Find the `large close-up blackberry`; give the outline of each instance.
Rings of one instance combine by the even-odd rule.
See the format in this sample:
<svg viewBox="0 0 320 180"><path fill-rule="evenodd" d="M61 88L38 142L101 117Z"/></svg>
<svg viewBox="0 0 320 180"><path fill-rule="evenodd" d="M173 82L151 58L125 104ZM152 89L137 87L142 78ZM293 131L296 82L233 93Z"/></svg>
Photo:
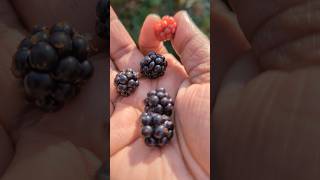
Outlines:
<svg viewBox="0 0 320 180"><path fill-rule="evenodd" d="M146 113L146 112L141 115L141 121L142 125L141 134L143 135L145 142L146 145L151 146L156 146L160 147L165 145L169 143L169 142L173 136L174 129L174 125L172 121L169 116L165 115L161 115L157 113L151 113L153 112Z"/></svg>
<svg viewBox="0 0 320 180"><path fill-rule="evenodd" d="M68 23L61 22L54 25L50 28L43 26L35 26L31 32L31 35L22 40L13 58L12 71L14 75L22 81L27 99L34 104L44 110L49 111L53 111L62 107L65 101L73 97L78 93L81 86L84 82L90 78L93 72L93 66L87 58L90 50L88 40L83 36L75 31Z"/></svg>
<svg viewBox="0 0 320 180"><path fill-rule="evenodd" d="M162 114L169 116L172 114L173 110L174 103L172 99L169 95L164 88L158 88L158 89L150 91L147 95L147 97L144 101L145 105L145 111L148 112L152 112Z"/></svg>
<svg viewBox="0 0 320 180"><path fill-rule="evenodd" d="M120 71L116 76L114 80L115 85L118 93L122 96L128 96L132 94L136 89L139 85L138 76L136 72L135 72L130 68L123 71Z"/></svg>
<svg viewBox="0 0 320 180"><path fill-rule="evenodd" d="M150 51L143 59L140 63L140 70L143 75L148 78L153 79L157 78L164 75L165 72L167 67L167 62L164 56L160 55L153 51Z"/></svg>
<svg viewBox="0 0 320 180"><path fill-rule="evenodd" d="M96 22L96 30L99 37L104 38L104 39L108 37L107 35L109 34L109 0L100 0L97 5L96 8L97 21Z"/></svg>

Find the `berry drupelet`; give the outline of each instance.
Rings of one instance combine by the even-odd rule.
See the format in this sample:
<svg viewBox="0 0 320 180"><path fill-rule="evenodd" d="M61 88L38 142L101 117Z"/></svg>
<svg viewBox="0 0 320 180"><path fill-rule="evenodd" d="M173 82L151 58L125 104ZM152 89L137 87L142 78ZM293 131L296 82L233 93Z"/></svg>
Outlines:
<svg viewBox="0 0 320 180"><path fill-rule="evenodd" d="M158 89L150 91L147 95L147 97L144 101L145 105L145 111L148 112L152 112L162 114L164 114L168 116L171 116L173 109L174 103L172 99L169 95L164 88L158 88Z"/></svg>
<svg viewBox="0 0 320 180"><path fill-rule="evenodd" d="M173 38L175 34L177 25L173 17L169 16L163 16L161 20L159 22L155 23L154 28L155 34L158 40L160 41L164 41L173 39Z"/></svg>
<svg viewBox="0 0 320 180"><path fill-rule="evenodd" d="M12 71L15 76L23 81L26 98L34 104L44 110L49 111L57 110L62 107L65 101L75 96L79 91L81 85L92 76L93 70L93 66L87 59L89 52L89 44L85 37L76 32L68 23L61 22L54 25L50 28L43 26L35 26L32 31L31 35L22 40L13 58Z"/></svg>
<svg viewBox="0 0 320 180"><path fill-rule="evenodd" d="M161 115L157 113L148 112L147 114L146 112L141 115L141 120L142 126L141 133L144 137L144 138L146 145L151 146L156 146L160 147L166 145L170 141L173 136L174 125L169 116L163 115Z"/></svg>
<svg viewBox="0 0 320 180"><path fill-rule="evenodd" d="M139 85L138 76L136 72L135 72L130 68L123 71L120 71L116 76L114 80L115 85L117 89L117 92L122 96L128 96L132 94Z"/></svg>
<svg viewBox="0 0 320 180"><path fill-rule="evenodd" d="M149 52L148 55L144 57L142 61L140 63L140 70L142 74L146 77L150 79L154 79L164 75L165 72L167 67L167 62L164 56L161 55L156 53L157 52L151 51L153 52Z"/></svg>

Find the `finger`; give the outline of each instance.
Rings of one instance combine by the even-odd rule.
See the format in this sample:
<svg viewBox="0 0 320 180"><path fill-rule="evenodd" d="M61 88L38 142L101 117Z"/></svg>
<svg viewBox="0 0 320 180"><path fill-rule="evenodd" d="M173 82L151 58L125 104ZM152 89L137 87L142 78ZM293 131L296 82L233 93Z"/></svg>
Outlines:
<svg viewBox="0 0 320 180"><path fill-rule="evenodd" d="M115 84L114 85L114 80L117 74L117 71L115 66L113 62L110 59L110 79L109 83L110 89L110 103L111 101L110 108L110 114L112 114L113 113L115 101L118 96L118 95Z"/></svg>
<svg viewBox="0 0 320 180"><path fill-rule="evenodd" d="M235 15L229 10L227 8L220 0L215 0L213 7L213 39L214 39L212 53L213 51L213 59L216 67L215 76L217 81L215 85L219 90L222 79L224 79L226 73L230 68L230 67L238 57L250 48L250 46L243 33L240 28Z"/></svg>
<svg viewBox="0 0 320 180"><path fill-rule="evenodd" d="M21 16L21 18L25 25L30 29L37 24L46 25L50 26L60 21L66 21L76 28L76 29L82 33L88 33L95 34L96 8L97 0L49 0L45 1L41 0L29 0L27 4L24 0L12 0L15 7Z"/></svg>
<svg viewBox="0 0 320 180"><path fill-rule="evenodd" d="M154 28L153 28L156 23L162 19L157 15L153 14L149 15L148 15L145 20L141 29L139 37L139 47L142 53L145 54L146 54L151 51L156 51L157 53L164 54L168 52L162 42L157 39L155 35Z"/></svg>
<svg viewBox="0 0 320 180"><path fill-rule="evenodd" d="M0 1L0 10L1 14L0 19L0 59L1 57L0 66L0 82L1 86L0 91L1 96L0 97L0 120L4 125L5 129L9 130L17 124L19 114L26 110L27 106L24 99L23 95L23 91L19 83L18 79L13 76L11 70L12 62L12 58L15 53L20 42L24 37L25 31L8 0Z"/></svg>
<svg viewBox="0 0 320 180"><path fill-rule="evenodd" d="M110 119L110 156L117 152L124 147L129 144L136 139L139 135L139 118L142 112L138 109L132 106L128 106L128 105L124 103L118 102L115 107L114 113L112 115Z"/></svg>
<svg viewBox="0 0 320 180"><path fill-rule="evenodd" d="M232 6L238 17L240 24L244 31L244 32L249 40L251 40L254 35L255 37L255 31L259 29L263 24L271 19L275 18L275 17L291 7L295 6L299 4L302 5L304 1L305 3L309 2L305 0L284 0L280 1L274 0L269 1L267 0L260 1L258 2L254 0L229 0L229 2Z"/></svg>
<svg viewBox="0 0 320 180"><path fill-rule="evenodd" d="M0 124L0 148L1 146L0 155L0 177L1 177L9 165L9 164L12 159L14 152L13 147L13 143L9 136L2 126Z"/></svg>
<svg viewBox="0 0 320 180"><path fill-rule="evenodd" d="M320 28L318 14L318 10L320 6L320 1L290 0L277 1L275 0L258 2L250 0L243 1L233 0L231 2L238 16L240 24L249 40L252 44L253 51L260 61L260 65L267 69L292 69L306 66L308 65L319 64L319 55L317 50L319 46L318 38L313 35L318 33ZM300 50L300 47L306 47L307 51L303 50Z"/></svg>
<svg viewBox="0 0 320 180"><path fill-rule="evenodd" d="M77 147L69 141L60 137L49 134L31 131L25 131L16 145L16 154L11 164L2 178L4 180L26 179L39 180L47 179L48 180L69 180L90 179L94 179L95 174L101 163L92 152L80 147Z"/></svg>
<svg viewBox="0 0 320 180"><path fill-rule="evenodd" d="M210 44L208 39L196 26L192 21L189 16L185 11L179 11L174 17L177 23L177 28L175 36L172 42L175 49L178 53L185 68L189 76L192 83L204 83L210 81Z"/></svg>
<svg viewBox="0 0 320 180"><path fill-rule="evenodd" d="M111 41L110 47L110 51L111 59L112 59L119 70L123 70L127 68L131 68L138 72L140 67L139 62L143 57L143 56L136 46L136 45L117 16L112 8L110 6L110 43Z"/></svg>
<svg viewBox="0 0 320 180"><path fill-rule="evenodd" d="M195 166L191 168L193 173L197 178L195 179L207 179L210 174L210 142L210 121L210 85L209 83L189 85L191 84L186 80L182 85L176 98L175 115L180 146L182 151L185 156L185 161L189 164L199 164L200 168ZM192 136L190 132L193 132L197 134L197 138ZM193 154L190 156L190 152ZM198 98L191 98L196 97Z"/></svg>

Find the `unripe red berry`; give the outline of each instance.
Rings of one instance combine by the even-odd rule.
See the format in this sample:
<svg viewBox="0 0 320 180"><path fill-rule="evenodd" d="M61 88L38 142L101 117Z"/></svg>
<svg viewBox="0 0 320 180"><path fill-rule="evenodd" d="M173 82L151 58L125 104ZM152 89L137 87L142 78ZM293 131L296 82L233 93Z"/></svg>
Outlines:
<svg viewBox="0 0 320 180"><path fill-rule="evenodd" d="M170 16L163 16L161 20L154 25L154 29L155 33L156 36L159 41L164 41L173 39L175 34L177 25L174 18Z"/></svg>

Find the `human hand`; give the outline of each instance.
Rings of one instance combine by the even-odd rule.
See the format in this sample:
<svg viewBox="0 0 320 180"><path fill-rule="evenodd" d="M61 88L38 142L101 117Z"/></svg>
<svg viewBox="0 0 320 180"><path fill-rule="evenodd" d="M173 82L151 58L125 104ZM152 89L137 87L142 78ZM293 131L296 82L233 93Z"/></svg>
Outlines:
<svg viewBox="0 0 320 180"><path fill-rule="evenodd" d="M110 69L111 73L110 80L110 112L111 116L110 123L110 179L210 179L210 78L210 46L208 38L202 34L185 12L178 12L174 17L177 23L177 28L175 37L171 42L180 57L182 64L171 54L167 52L166 48L156 38L153 31L153 24L161 18L155 15L149 15L146 19L141 30L139 41L139 50L138 48L112 9L110 10L110 53L111 57L110 64ZM139 118L144 109L143 101L148 92L159 87L164 87L175 102L173 118L176 126L175 134L170 143L161 149L148 147L144 144L144 140L140 136L140 122ZM118 96L113 81L118 71L131 68L139 73L140 61L144 56L148 52L153 50L165 56L168 62L168 66L164 76L154 80L146 79L140 79L140 85L132 95L128 97L124 97Z"/></svg>
<svg viewBox="0 0 320 180"><path fill-rule="evenodd" d="M214 165L216 178L225 180L272 179L320 179L318 153L320 149L319 139L320 135L319 112L318 105L320 97L318 78L320 73L318 65L319 56L318 52L319 46L317 34L319 27L317 9L320 5L318 1L294 0L272 1L230 0L230 4L234 9L236 15L222 7L220 1L215 1L214 10L213 33L214 37L213 54L216 65L219 89L214 111L215 144L214 149L216 159ZM240 25L236 22L237 15Z"/></svg>
<svg viewBox="0 0 320 180"><path fill-rule="evenodd" d="M18 44L35 24L52 25L60 21L67 21L82 33L95 34L95 9L97 1L83 0L72 1L52 0L47 1L33 0L25 1L15 0L10 3L8 0L2 0L0 4L1 18L0 16L1 56L1 66L0 77L1 88L0 105L1 109L0 114L0 143L0 174L3 180L26 179L66 180L93 179L97 170L106 157L107 101L107 67L106 54L101 52L89 60L94 64L95 71L93 77L83 86L80 94L68 103L59 111L55 113L43 113L25 104L22 91L18 84L18 80L14 78L10 70L13 55Z"/></svg>

